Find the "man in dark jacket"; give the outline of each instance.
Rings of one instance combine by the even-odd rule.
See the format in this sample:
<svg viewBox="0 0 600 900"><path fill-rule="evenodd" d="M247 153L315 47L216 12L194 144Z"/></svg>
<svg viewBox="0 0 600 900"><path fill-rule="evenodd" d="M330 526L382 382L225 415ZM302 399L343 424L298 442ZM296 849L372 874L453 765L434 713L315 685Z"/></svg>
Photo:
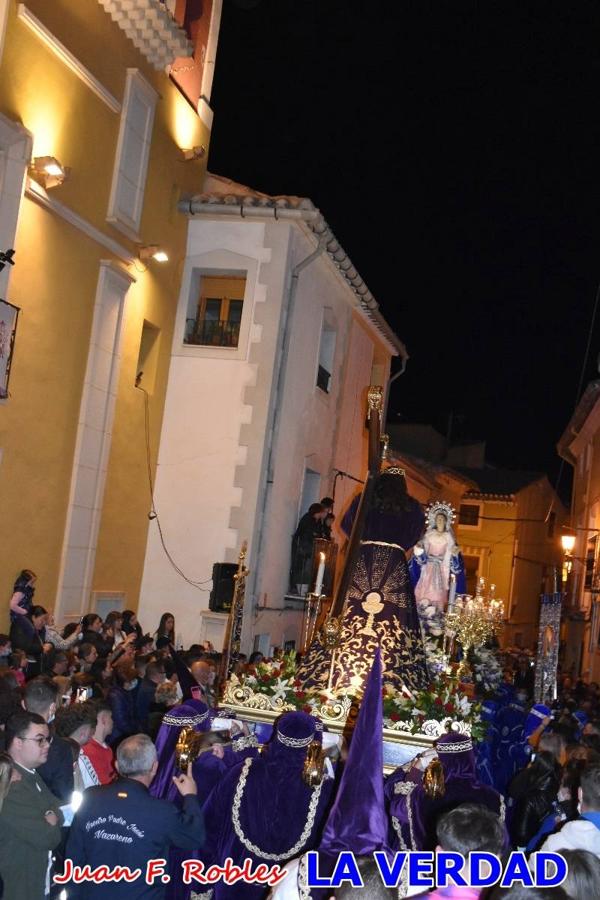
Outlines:
<svg viewBox="0 0 600 900"><path fill-rule="evenodd" d="M53 722L56 714L59 686L48 677L38 677L28 682L24 688L23 705L26 710L40 715L49 726L53 739L45 760L37 769L38 773L51 791L60 800L63 805L70 804L74 788L73 761L73 755L69 743L64 739L53 734Z"/></svg>
<svg viewBox="0 0 600 900"><path fill-rule="evenodd" d="M139 876L133 881L107 882L96 884L90 881L77 884L66 882L69 900L161 900L165 895L165 886L159 873L149 885L146 881L148 861L167 859L169 847L196 850L204 843L205 832L196 786L189 767L187 774L178 776L174 781L183 798L182 810L169 801L152 798L147 790L157 772L157 758L155 746L147 735L138 734L124 740L117 749L117 768L121 777L113 784L87 789L73 823L67 845L67 863L71 859L73 866L91 865L92 870L100 866L127 866L131 870L140 870Z"/></svg>
<svg viewBox="0 0 600 900"><path fill-rule="evenodd" d="M4 900L41 900L49 894L52 853L60 844L62 819L58 800L48 789L36 771L47 758L50 741L47 724L40 715L22 711L9 718L6 727L6 746L13 760L18 780L11 783L0 813L0 872L4 885Z"/></svg>
<svg viewBox="0 0 600 900"><path fill-rule="evenodd" d="M511 798L516 801L511 824L511 838L517 848L537 849L538 838L553 830L560 818L560 811L557 800L558 791L561 783L561 767L551 752L542 750L529 765L519 780L513 779L510 788Z"/></svg>
<svg viewBox="0 0 600 900"><path fill-rule="evenodd" d="M327 510L319 503L313 503L299 521L297 528L292 540L291 582L290 588L303 595L309 587L309 583L312 572L314 539L322 537L322 524L327 514Z"/></svg>

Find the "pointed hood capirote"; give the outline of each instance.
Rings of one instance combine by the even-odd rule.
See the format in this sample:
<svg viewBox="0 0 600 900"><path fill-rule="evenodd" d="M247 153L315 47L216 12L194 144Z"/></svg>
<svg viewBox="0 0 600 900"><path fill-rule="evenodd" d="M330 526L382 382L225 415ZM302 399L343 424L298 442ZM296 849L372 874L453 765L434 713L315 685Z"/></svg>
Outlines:
<svg viewBox="0 0 600 900"><path fill-rule="evenodd" d="M378 849L391 853L388 846L388 821L384 800L383 767L383 721L381 652L377 647L351 740L349 752L335 800L328 817L319 849L320 853L335 857L342 851L351 851L356 855L369 855Z"/></svg>

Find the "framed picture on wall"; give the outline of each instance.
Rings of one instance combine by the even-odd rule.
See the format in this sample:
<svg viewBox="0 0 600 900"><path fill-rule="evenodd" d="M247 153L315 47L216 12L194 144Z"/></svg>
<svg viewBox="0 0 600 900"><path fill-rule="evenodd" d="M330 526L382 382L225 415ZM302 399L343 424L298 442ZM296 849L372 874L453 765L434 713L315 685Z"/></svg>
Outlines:
<svg viewBox="0 0 600 900"><path fill-rule="evenodd" d="M12 361L19 308L11 304L4 300L0 299L0 399L6 399L8 396L8 389L11 365Z"/></svg>

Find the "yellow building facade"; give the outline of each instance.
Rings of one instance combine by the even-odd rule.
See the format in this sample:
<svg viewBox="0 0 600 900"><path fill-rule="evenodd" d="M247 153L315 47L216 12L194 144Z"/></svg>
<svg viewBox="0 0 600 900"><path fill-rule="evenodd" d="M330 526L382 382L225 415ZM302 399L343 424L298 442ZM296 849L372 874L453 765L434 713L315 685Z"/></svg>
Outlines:
<svg viewBox="0 0 600 900"><path fill-rule="evenodd" d="M104 596L107 604L114 593L124 607L137 605L151 505L149 481L153 476L165 394L174 320L186 247L187 220L176 211L181 196L198 190L204 178L212 115L208 104L219 24L220 3L206 4L202 46L189 42L184 4L146 0L144 29L109 0L0 0L0 253L14 248L14 266L6 264L0 274L0 297L20 311L14 340L7 396L0 400L0 579L4 606L8 606L13 580L23 567L38 573L36 600L63 620L76 620ZM174 61L204 68L197 96L187 96L175 82ZM52 185L48 165L68 170L64 182ZM165 250L169 260L161 264L149 255L155 249Z"/></svg>
<svg viewBox="0 0 600 900"><path fill-rule="evenodd" d="M468 475L478 486L465 493L460 503L456 534L464 558L468 593L474 593L478 578L484 577L488 586L495 583L496 596L504 600L507 624L500 638L503 646L535 650L538 636L540 595L551 588L555 571L560 578L561 555L560 528L566 517L566 512L545 475L494 469L469 470Z"/></svg>

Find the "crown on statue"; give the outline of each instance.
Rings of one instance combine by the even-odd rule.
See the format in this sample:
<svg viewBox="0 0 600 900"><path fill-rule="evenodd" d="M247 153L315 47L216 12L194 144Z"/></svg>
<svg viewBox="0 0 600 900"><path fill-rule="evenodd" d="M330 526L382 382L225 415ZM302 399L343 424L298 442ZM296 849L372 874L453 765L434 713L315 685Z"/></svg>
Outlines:
<svg viewBox="0 0 600 900"><path fill-rule="evenodd" d="M443 501L435 501L430 503L426 510L426 515L429 527L434 529L435 525L436 517L441 514L446 518L448 527L452 525L456 517L456 512L452 505Z"/></svg>

